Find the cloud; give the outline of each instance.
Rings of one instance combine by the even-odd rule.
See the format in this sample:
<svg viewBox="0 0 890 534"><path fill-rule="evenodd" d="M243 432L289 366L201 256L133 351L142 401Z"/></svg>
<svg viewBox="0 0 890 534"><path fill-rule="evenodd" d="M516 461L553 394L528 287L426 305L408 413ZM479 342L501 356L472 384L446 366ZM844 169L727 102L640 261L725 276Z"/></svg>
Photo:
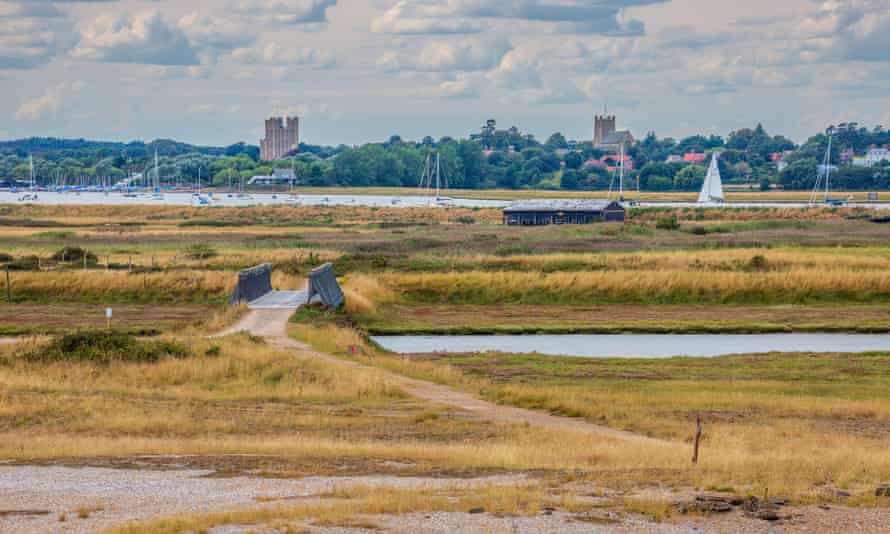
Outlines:
<svg viewBox="0 0 890 534"><path fill-rule="evenodd" d="M55 114L65 99L74 94L79 92L86 87L86 83L82 81L76 81L74 82L63 82L60 84L46 89L43 95L23 102L16 111L16 119L23 120L36 121L41 119L46 116Z"/></svg>
<svg viewBox="0 0 890 534"><path fill-rule="evenodd" d="M258 18L277 23L291 25L318 24L327 23L327 9L336 5L337 0L240 0L234 4L234 10L244 15Z"/></svg>
<svg viewBox="0 0 890 534"><path fill-rule="evenodd" d="M426 43L420 51L406 48L398 52L386 52L377 62L378 66L384 70L393 71L409 70L433 72L484 71L497 66L505 55L513 48L510 42L502 39L465 39L458 41L433 41Z"/></svg>
<svg viewBox="0 0 890 534"><path fill-rule="evenodd" d="M196 65L200 63L197 51L182 29L164 20L159 12L154 11L116 17L108 15L101 16L86 29L82 33L81 41L73 53L77 57L109 62L134 63L160 65Z"/></svg>
<svg viewBox="0 0 890 534"><path fill-rule="evenodd" d="M277 67L300 66L308 66L321 69L334 68L337 64L337 56L330 50L308 47L285 47L275 43L268 43L264 46L249 48L239 48L232 53L232 57L237 61L246 64L260 64Z"/></svg>
<svg viewBox="0 0 890 534"><path fill-rule="evenodd" d="M504 0L500 1L484 0L425 0L419 1L401 0L370 24L372 31L387 33L419 34L428 33L471 33L480 31L486 27L480 24L479 19L502 20L521 20L533 22L557 24L562 32L592 33L610 35L641 35L644 30L642 22L627 17L624 10L629 7L663 3L669 0Z"/></svg>
<svg viewBox="0 0 890 534"><path fill-rule="evenodd" d="M44 65L55 57L65 53L76 43L76 35L73 29L73 21L67 19L50 4L39 4L16 2L0 2L0 69L30 69Z"/></svg>
<svg viewBox="0 0 890 534"><path fill-rule="evenodd" d="M235 104L231 105L222 105L205 103L203 104L197 104L189 107L187 111L191 114L235 114L239 113L241 109L240 105Z"/></svg>
<svg viewBox="0 0 890 534"><path fill-rule="evenodd" d="M416 14L413 3L408 0L401 0L371 23L371 32L382 33L415 35L430 34L458 34L479 33L488 26L477 21L458 19L443 19L426 17Z"/></svg>
<svg viewBox="0 0 890 534"><path fill-rule="evenodd" d="M167 20L157 11L146 11L118 17L103 15L82 31L80 42L72 53L76 57L108 62L129 63L168 66L195 66L214 62L219 55L252 43L255 36L239 24L226 19L191 13L174 23Z"/></svg>

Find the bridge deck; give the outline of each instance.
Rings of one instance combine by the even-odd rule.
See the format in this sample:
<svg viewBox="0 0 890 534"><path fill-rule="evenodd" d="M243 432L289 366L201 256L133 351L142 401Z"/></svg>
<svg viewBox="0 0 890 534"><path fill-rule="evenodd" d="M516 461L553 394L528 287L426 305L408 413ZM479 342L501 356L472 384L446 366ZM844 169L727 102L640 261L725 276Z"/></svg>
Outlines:
<svg viewBox="0 0 890 534"><path fill-rule="evenodd" d="M296 309L307 302L308 292L304 290L300 291L272 291L255 300L248 303L249 309L284 309L291 308Z"/></svg>

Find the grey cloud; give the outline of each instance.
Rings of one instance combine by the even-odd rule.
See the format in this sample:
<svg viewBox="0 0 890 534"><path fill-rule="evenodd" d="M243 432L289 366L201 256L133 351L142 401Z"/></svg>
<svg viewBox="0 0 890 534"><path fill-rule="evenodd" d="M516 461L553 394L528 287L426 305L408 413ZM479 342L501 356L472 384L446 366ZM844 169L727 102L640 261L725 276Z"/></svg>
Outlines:
<svg viewBox="0 0 890 534"><path fill-rule="evenodd" d="M66 52L76 43L76 36L71 26L71 22L59 17L34 17L26 10L13 15L0 17L0 68L11 69L28 69L38 67L47 63L55 57Z"/></svg>

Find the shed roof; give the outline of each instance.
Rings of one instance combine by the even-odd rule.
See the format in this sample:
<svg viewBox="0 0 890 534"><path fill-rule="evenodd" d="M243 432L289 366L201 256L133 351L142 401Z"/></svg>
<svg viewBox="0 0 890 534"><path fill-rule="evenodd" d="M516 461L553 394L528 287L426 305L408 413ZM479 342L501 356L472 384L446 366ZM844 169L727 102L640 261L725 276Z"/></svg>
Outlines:
<svg viewBox="0 0 890 534"><path fill-rule="evenodd" d="M608 208L613 209L623 209L620 203L614 201L594 200L540 199L542 200L526 200L516 201L504 209L505 212L550 212L554 211L571 212L591 212L602 211Z"/></svg>

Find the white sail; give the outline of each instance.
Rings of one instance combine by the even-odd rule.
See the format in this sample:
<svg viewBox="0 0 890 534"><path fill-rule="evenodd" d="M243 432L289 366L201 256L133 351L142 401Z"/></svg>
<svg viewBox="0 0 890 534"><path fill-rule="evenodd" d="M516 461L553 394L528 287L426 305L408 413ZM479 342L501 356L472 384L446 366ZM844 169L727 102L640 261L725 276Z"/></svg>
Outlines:
<svg viewBox="0 0 890 534"><path fill-rule="evenodd" d="M717 202L724 202L724 195L721 178L718 165L718 153L715 153L712 158L703 186L698 198L698 203Z"/></svg>

